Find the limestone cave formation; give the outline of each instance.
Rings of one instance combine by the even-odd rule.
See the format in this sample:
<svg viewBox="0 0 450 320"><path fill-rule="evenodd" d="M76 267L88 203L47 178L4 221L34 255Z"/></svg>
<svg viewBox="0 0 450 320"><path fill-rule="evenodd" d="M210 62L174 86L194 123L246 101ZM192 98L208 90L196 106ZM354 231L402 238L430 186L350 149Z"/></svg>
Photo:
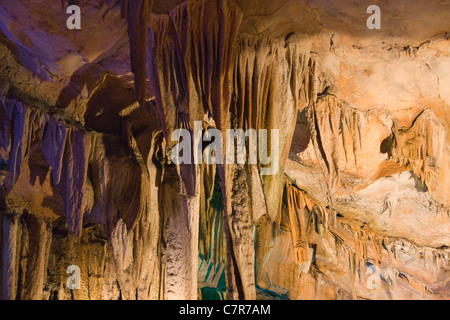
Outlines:
<svg viewBox="0 0 450 320"><path fill-rule="evenodd" d="M338 0L0 0L0 297L5 300L247 300L450 299L450 40L450 2L434 0L362 1ZM172 138L182 129L193 136L183 142L195 145L188 160L208 152L221 156L220 150L208 148L207 131L226 137L229 132L270 132L265 138L270 155L279 154L274 173L262 174L273 162L251 159L262 147L253 148L250 138L242 142L244 157L238 157L238 145L227 140L222 147L240 160L230 163L222 160L177 162L172 157L178 142ZM67 6L78 5L81 11L81 29L67 28ZM374 3L381 8L381 29L369 29L367 8ZM79 267L79 288L69 288L70 266Z"/></svg>

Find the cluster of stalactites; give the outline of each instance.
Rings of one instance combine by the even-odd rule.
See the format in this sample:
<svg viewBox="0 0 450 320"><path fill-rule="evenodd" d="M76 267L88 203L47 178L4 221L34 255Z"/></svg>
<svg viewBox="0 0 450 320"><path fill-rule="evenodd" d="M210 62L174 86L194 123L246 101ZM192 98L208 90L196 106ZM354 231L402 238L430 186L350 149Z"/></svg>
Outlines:
<svg viewBox="0 0 450 320"><path fill-rule="evenodd" d="M120 211L127 222L128 227L132 227L147 208L148 199L146 190L148 186L148 176L145 164L139 164L138 149L131 143L129 150L137 161L124 164L113 157L105 161L105 153L107 148L104 135L93 132L88 132L73 125L65 123L47 115L41 111L30 107L14 99L0 98L0 108L2 123L0 134L0 152L3 159L7 164L10 178L6 181L7 189L12 190L20 175L23 162L28 161L35 145L40 147L40 151L51 169L51 183L58 191L63 201L63 213L66 217L69 230L77 236L81 235L84 215L92 212L101 216L107 230L111 232ZM88 178L88 169L90 165L94 172L94 177ZM118 203L117 199L125 199Z"/></svg>
<svg viewBox="0 0 450 320"><path fill-rule="evenodd" d="M147 74L161 120L162 130L170 149L177 143L171 139L174 131L181 128L192 131L195 121L201 121L206 117L214 120L214 126L225 134L226 129L279 129L281 139L278 145L281 162L280 169L276 175L262 177L269 217L274 220L281 198L284 161L287 157L295 126L296 111L315 101L317 93L316 64L310 55L311 40L304 37L292 34L285 38L271 39L266 36L239 36L239 30L243 15L242 11L233 0L197 1L187 0L171 10L170 14L152 14L150 21L147 48ZM194 167L180 167L185 192L192 196L196 185ZM133 64L138 64L136 58L132 56Z"/></svg>
<svg viewBox="0 0 450 320"><path fill-rule="evenodd" d="M200 246L199 251L203 256L206 261L210 261L215 265L219 265L224 263L226 250L224 228L224 211L223 196L215 166L203 166L202 171L204 184L202 187L202 199L204 203L200 207Z"/></svg>
<svg viewBox="0 0 450 320"><path fill-rule="evenodd" d="M17 181L21 172L22 162L30 156L32 145L38 142L42 142L42 153L52 170L51 179L53 184L60 192L64 200L64 210L70 230L77 235L81 235L82 221L83 215L93 206L85 191L87 189L86 182L87 170L91 144L91 140L83 131L71 126L63 125L53 118L49 117L39 110L35 110L14 99L1 98L1 110L3 114L2 137L1 141L2 157L9 163L9 174L10 178L7 182L8 188L12 189Z"/></svg>
<svg viewBox="0 0 450 320"><path fill-rule="evenodd" d="M153 0L121 0L121 17L127 21L128 29L128 33L130 44L131 70L134 74L135 78L135 87L137 100L143 107L146 97L146 75L147 53L147 37Z"/></svg>
<svg viewBox="0 0 450 320"><path fill-rule="evenodd" d="M410 128L402 128L390 113L378 110L361 111L350 106L333 95L328 93L320 96L316 102L310 105L308 109L308 114L316 156L323 171L328 180L329 191L332 195L340 186L340 177L344 162L346 168L351 168L356 173L366 165L358 158L362 155L373 152L373 147L367 144L374 138L370 131L374 123L378 122L377 126L384 126L383 131L391 135L392 144L387 151L389 155L403 166L410 167L416 176L429 186L433 185L438 176L444 152L445 138L445 129L430 109L426 109L417 116Z"/></svg>
<svg viewBox="0 0 450 320"><path fill-rule="evenodd" d="M173 131L181 127L187 129L194 129L194 121L201 121L207 113L214 119L217 128L223 130L227 128L232 91L232 75L236 52L236 40L242 17L242 13L233 0L215 1L193 1L189 0L172 9L170 15L152 15L149 32L147 73L155 98L156 104L162 120L163 132L170 146L175 144L170 140Z"/></svg>
<svg viewBox="0 0 450 320"><path fill-rule="evenodd" d="M349 221L339 217L337 211L332 208L322 206L320 203L288 181L286 181L284 189L285 195L285 205L289 214L290 227L293 245L294 260L298 265L311 259L308 251L312 244L313 234L319 234L324 240L331 237L334 241L334 246L330 247L324 246L329 255L334 258L337 265L349 271L350 278L352 285L353 296L356 297L356 284L364 284L367 280L368 268L371 268L370 273L374 271L380 272L390 286L395 284L398 278L406 279L412 286L416 286L435 294L430 287L430 279L438 280L450 270L449 260L450 252L447 248L439 248L421 247L404 240L388 237L367 228L362 229L361 224L354 221ZM423 278L415 270L418 265L429 273L428 278ZM409 259L411 267L404 263L405 255ZM281 222L281 211L277 220L278 226Z"/></svg>
<svg viewBox="0 0 450 320"><path fill-rule="evenodd" d="M407 167L410 166L416 177L420 179L428 187L432 187L438 177L444 152L445 138L445 128L434 115L431 110L426 109L417 116L410 128L399 128L398 125L393 128L394 142L394 147L392 151L392 157L403 166Z"/></svg>
<svg viewBox="0 0 450 320"><path fill-rule="evenodd" d="M433 295L439 295L438 291L433 290L433 281L438 281L449 272L449 261L450 253L448 249L440 249L417 246L407 241L388 237L373 231L367 230L363 230L355 224L343 222L338 222L339 229L333 227L330 231L335 235L337 244L339 244L337 255L341 263L346 264L352 275L352 286L355 287L357 283L365 284L367 280L367 274L374 272L383 277L389 286L395 286L399 279L403 279L414 288L427 292ZM421 268L426 271L427 276L417 272L417 268ZM405 259L408 259L408 263L405 263ZM370 272L367 268L371 268ZM369 267L372 265L376 267Z"/></svg>

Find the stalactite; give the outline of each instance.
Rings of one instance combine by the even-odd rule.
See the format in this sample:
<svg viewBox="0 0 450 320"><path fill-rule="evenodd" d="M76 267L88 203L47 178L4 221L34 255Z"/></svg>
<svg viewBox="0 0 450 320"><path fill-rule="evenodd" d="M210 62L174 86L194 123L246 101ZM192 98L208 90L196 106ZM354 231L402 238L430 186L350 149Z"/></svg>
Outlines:
<svg viewBox="0 0 450 320"><path fill-rule="evenodd" d="M151 20L149 37L148 74L155 97L157 107L163 123L163 131L170 147L174 144L169 139L176 128L192 128L194 120L202 120L205 113L209 113L213 118L217 128L224 132L228 128L251 129L279 129L283 138L279 145L281 168L274 176L263 176L260 181L251 173L254 169L244 173L251 183L250 192L255 193L262 186L268 214L272 219L276 218L280 206L284 161L287 157L293 132L293 123L297 109L301 109L313 98L311 86L315 85L311 77L309 52L310 42L295 36L278 40L284 47L263 38L236 38L243 14L233 1L188 1L172 9L171 15L154 15ZM225 218L231 226L237 222L231 221L238 209L233 206L233 194L238 195L230 187L238 167L230 168L219 165L218 169L223 185L225 208ZM236 247L237 239L228 238L228 249L233 257L244 249ZM235 272L243 272L247 263L235 257L239 266L235 266ZM255 213L261 211L256 202L251 207ZM286 112L277 112L278 105L283 105ZM218 17L210 13L223 12ZM242 229L252 230L251 225ZM190 120L190 125L186 125L186 119ZM226 227L230 232L233 227ZM251 211L244 214L250 215Z"/></svg>
<svg viewBox="0 0 450 320"><path fill-rule="evenodd" d="M329 52L323 52L321 38L304 31L274 38L270 30L260 33L259 15L248 15L248 6L233 0L186 0L177 5L159 2L157 10L170 10L164 14L151 14L153 0L107 0L106 4L88 6L92 13L98 10L106 23L110 11L116 19L120 1L122 18L127 20L131 62L136 98L115 99L129 91L127 64L123 60L122 30L116 30L118 43L97 46L98 32L77 32L90 35L82 49L48 47L49 58L35 56L40 47L27 48L36 38L17 24L5 25L0 42L0 124L0 177L2 198L0 202L1 276L3 299L189 299L204 298L255 299L266 295L283 299L350 299L405 296L423 298L448 298L449 248L440 240L446 237L431 234L434 247L417 244L426 242L429 230L418 236L407 234L409 219L415 219L416 209L388 220L387 230L369 211L354 209L362 203L370 207L373 199L358 199L360 190L397 179L389 176L393 172L412 171L418 181L413 192L429 212L449 212L439 201L448 199L444 181L447 177L446 124L430 97L430 110L424 109L407 128L399 124L411 119L395 106L388 106L392 113L376 109L366 110L373 92L357 92L359 106L345 103L354 81L347 81L345 58L337 55L337 34L332 36ZM269 130L268 147L280 153L279 169L272 175L261 174L270 164L174 164L169 157L173 148L172 133L179 128L192 132L196 121L202 121L202 130L218 129L225 135L227 129ZM304 138L306 161L287 161L296 124L310 127ZM68 265L80 266L82 290L72 292L66 286ZM368 288L366 280L374 269L383 280L381 290ZM385 198L386 211L405 203L389 192ZM362 74L377 74L376 65L363 71L355 67L355 83ZM390 237L388 232L401 224L398 231L410 240ZM285 167L302 172L293 180L284 175ZM37 64L30 73L22 74L21 64ZM45 82L40 81L40 65L49 71ZM279 144L272 143L272 129L279 130ZM419 57L418 48L405 47L405 51ZM67 91L74 91L73 101L66 101ZM276 21L276 11L263 19ZM342 57L339 75L333 69ZM109 95L109 88L114 98L102 100L102 94ZM63 7L80 1L61 1ZM325 179L313 177L321 170ZM0 9L2 18L11 13ZM434 218L439 224L447 216ZM439 100L445 100L445 95L439 92ZM373 50L354 46L354 50ZM251 149L246 146L246 161ZM68 44L74 39L62 37ZM381 107L388 99L379 99ZM38 192L44 199L34 199Z"/></svg>
<svg viewBox="0 0 450 320"><path fill-rule="evenodd" d="M143 201L142 213L138 223L136 232L135 245L140 250L135 250L135 258L137 261L136 282L138 299L145 300L154 298L158 288L159 277L160 273L157 268L158 260L158 248L160 245L160 216L158 206L159 199L157 195L158 175L158 169L154 163L158 149L162 134L158 131L152 135L151 145L145 167L148 168L148 181L142 179L141 196L146 201Z"/></svg>
<svg viewBox="0 0 450 320"><path fill-rule="evenodd" d="M250 209L251 203L248 197L249 187L246 177L246 171L244 165L225 165L225 172L221 172L221 189L225 190L224 195L224 202L225 228L227 252L227 278L228 298L233 300L238 299L256 299L254 266L255 258L253 239L253 222ZM229 184L223 183L229 180Z"/></svg>
<svg viewBox="0 0 450 320"><path fill-rule="evenodd" d="M200 197L200 187L198 183L195 196L191 196L180 194L180 180L174 164L166 165L164 171L164 175L160 189L159 201L160 211L163 217L163 240L166 245L164 252L165 259L164 282L164 298L169 300L176 299L182 299L193 300L197 299L198 244ZM197 182L199 179L200 169L197 173Z"/></svg>
<svg viewBox="0 0 450 320"><path fill-rule="evenodd" d="M393 143L389 153L400 165L411 169L417 178L421 179L432 191L436 188L438 176L443 156L443 149L445 137L445 131L442 125L430 110L424 110L416 118L410 128L402 128L389 114L383 115L382 111L367 111L363 112L352 108L329 92L319 96L316 102L309 107L308 114L316 156L323 172L327 179L330 193L334 194L340 184L340 173L345 169L356 172L362 168L358 160L361 154L367 153L367 147L364 139L368 138L365 131L375 119L381 119L388 118L385 122L386 130L391 130Z"/></svg>
<svg viewBox="0 0 450 320"><path fill-rule="evenodd" d="M206 261L211 261L216 266L223 264L225 259L224 252L224 240L223 225L224 219L223 214L224 210L223 201L223 197L221 192L219 179L216 175L212 197L208 197L209 201L208 209L204 218L205 220L205 228L201 235L202 240L204 244L203 251L202 253Z"/></svg>
<svg viewBox="0 0 450 320"><path fill-rule="evenodd" d="M47 277L47 267L48 253L51 241L51 228L49 228L46 222L31 215L26 215L22 217L23 229L27 229L28 238L27 236L28 243L22 242L22 246L27 248L25 255L26 264L21 265L21 271L24 277L21 282L21 291L20 300L42 300L44 284ZM20 262L24 261L23 257Z"/></svg>
<svg viewBox="0 0 450 320"><path fill-rule="evenodd" d="M213 193L209 200L208 210L205 217L205 228L201 233L201 242L204 243L202 252L200 250L201 263L198 274L198 279L201 284L202 299L207 300L211 298L220 299L224 299L226 295L225 291L226 287L221 283L221 279L225 280L226 252L226 247L224 229L224 214L223 200L218 177L216 176Z"/></svg>
<svg viewBox="0 0 450 320"><path fill-rule="evenodd" d="M73 233L80 235L82 226L83 214L89 209L85 193L87 170L87 165L90 149L90 142L85 133L80 130L72 128L68 129L48 118L45 114L34 110L16 101L2 98L2 102L4 123L2 137L2 147L5 152L5 156L10 165L11 189L19 177L23 160L28 157L30 145L42 138L43 144L42 152L54 170L52 174L52 181L66 200L64 204L64 211L70 228Z"/></svg>
<svg viewBox="0 0 450 320"><path fill-rule="evenodd" d="M243 14L232 1L190 1L174 8L172 16L156 16L152 19L149 37L149 61L147 70L163 125L163 132L170 147L174 143L169 140L172 132L180 126L192 130L194 121L203 119L203 115L208 111L212 116L218 129L224 130L228 127L229 115L228 111L231 97L232 68L235 58L235 38ZM229 201L225 211L226 220L230 223L232 196L224 196L225 202ZM197 188L198 180L187 179L183 178L183 183L191 186L190 193ZM223 168L219 168L223 186L230 184ZM202 29L207 25L212 27L213 32L199 33L198 29ZM192 165L183 167L193 173L197 170L196 166ZM242 265L238 270L244 273L253 269ZM241 250L229 243L228 250L233 250L237 253ZM217 16L205 13L222 12ZM230 195L231 190L223 189L224 193ZM253 286L249 276L250 283L243 286ZM246 260L237 262L247 264ZM227 232L228 241L232 240ZM254 294L249 293L251 298Z"/></svg>
<svg viewBox="0 0 450 320"><path fill-rule="evenodd" d="M128 28L128 34L130 42L131 69L135 76L136 95L139 103L143 106L146 98L146 76L147 42L147 36L153 0L122 0L121 6L122 10L121 14L123 18L126 17Z"/></svg>
<svg viewBox="0 0 450 320"><path fill-rule="evenodd" d="M297 110L304 108L306 103L314 98L309 94L310 88L314 84L310 80L311 73L310 64L310 41L294 34L284 39L270 39L263 37L242 37L238 39L238 56L236 61L234 83L235 92L230 111L233 122L232 127L247 129L279 129L281 138L278 147L280 158L280 169L274 174L261 177L267 212L270 218L275 221L279 215L283 186L284 162L287 157L291 143ZM283 111L279 110L281 104ZM261 163L257 166L261 169Z"/></svg>
<svg viewBox="0 0 450 320"><path fill-rule="evenodd" d="M122 220L119 220L114 229L111 236L111 246L116 267L116 272L119 286L121 291L122 299L126 300L135 299L135 294L133 276L133 240L134 236L133 232L129 233L125 224Z"/></svg>
<svg viewBox="0 0 450 320"><path fill-rule="evenodd" d="M28 129L30 117L30 110L27 108L20 102L14 99L7 99L2 97L0 101L2 108L2 119L3 121L1 138L1 147L3 148L4 158L8 160L10 177L10 188L12 188L17 181L20 174L22 161L26 154L28 143Z"/></svg>

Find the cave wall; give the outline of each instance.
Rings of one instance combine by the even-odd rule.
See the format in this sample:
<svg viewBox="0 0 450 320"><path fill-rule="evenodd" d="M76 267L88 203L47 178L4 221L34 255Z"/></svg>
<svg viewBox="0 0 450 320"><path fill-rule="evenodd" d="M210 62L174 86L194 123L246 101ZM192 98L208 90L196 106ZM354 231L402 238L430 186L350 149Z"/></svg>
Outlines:
<svg viewBox="0 0 450 320"><path fill-rule="evenodd" d="M83 28L75 31L65 29L65 3L56 1L43 9L36 0L0 3L0 181L1 297L7 299L449 299L449 247L450 240L448 123L450 71L449 23L450 7L444 2L432 6L383 3L383 28L379 32L364 29L366 4L361 4L361 13L346 2L269 1L201 0L171 1L78 1L83 11ZM201 123L200 131L215 129L226 137L228 130L279 130L279 141L268 135L269 146L280 154L279 170L271 175L262 174L269 165L249 162L250 146L244 164L176 164L170 159L176 143L172 138L177 129L187 129L195 143L196 124ZM67 267L77 265L81 272L80 289L69 289ZM434 19L418 31L414 9ZM399 19L404 30L398 31Z"/></svg>

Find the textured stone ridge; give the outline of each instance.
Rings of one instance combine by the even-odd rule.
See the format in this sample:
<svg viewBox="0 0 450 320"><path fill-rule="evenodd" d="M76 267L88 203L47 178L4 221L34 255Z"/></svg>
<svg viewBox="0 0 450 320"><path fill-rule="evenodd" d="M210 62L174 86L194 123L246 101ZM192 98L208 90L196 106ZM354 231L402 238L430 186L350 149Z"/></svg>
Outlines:
<svg viewBox="0 0 450 320"><path fill-rule="evenodd" d="M449 121L450 93L450 5L441 1L379 1L383 17L382 30L367 30L367 4L355 5L347 1L231 0L86 0L50 3L44 7L38 0L19 0L0 3L0 270L0 296L4 299L450 299L450 195ZM195 122L200 120L202 130L217 129L226 136L226 129L279 129L280 168L275 175L261 175L264 164L173 164L170 155L176 143L171 134L182 127L194 135ZM78 4L82 11L82 30L66 29L66 5ZM73 264L81 268L80 290L69 290L67 268Z"/></svg>

